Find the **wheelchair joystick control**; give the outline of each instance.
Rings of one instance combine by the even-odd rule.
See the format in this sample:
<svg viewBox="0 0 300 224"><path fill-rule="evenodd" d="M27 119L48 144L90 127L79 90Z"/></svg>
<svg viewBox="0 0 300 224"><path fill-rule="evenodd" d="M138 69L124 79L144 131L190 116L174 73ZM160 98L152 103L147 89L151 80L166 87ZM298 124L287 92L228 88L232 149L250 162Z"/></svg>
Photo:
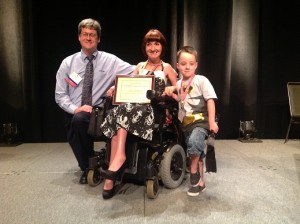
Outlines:
<svg viewBox="0 0 300 224"><path fill-rule="evenodd" d="M154 99L156 96L157 98L156 94L157 93L153 90L147 90L146 95L147 99Z"/></svg>

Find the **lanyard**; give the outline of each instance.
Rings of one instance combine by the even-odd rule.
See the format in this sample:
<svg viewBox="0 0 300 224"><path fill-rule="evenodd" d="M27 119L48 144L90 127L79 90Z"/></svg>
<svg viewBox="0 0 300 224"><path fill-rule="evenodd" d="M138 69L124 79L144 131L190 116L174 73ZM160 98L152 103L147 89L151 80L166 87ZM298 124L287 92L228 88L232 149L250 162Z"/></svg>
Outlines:
<svg viewBox="0 0 300 224"><path fill-rule="evenodd" d="M186 97L188 93L189 89L190 86L193 80L193 78L196 76L193 76L190 80L186 88L185 89L184 91L183 84L183 79L181 82L181 103L183 104Z"/></svg>

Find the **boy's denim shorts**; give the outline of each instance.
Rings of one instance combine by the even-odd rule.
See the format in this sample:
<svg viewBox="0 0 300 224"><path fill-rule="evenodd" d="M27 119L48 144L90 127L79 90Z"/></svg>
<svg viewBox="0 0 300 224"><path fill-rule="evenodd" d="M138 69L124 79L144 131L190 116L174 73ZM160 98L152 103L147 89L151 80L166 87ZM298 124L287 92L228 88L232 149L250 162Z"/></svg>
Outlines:
<svg viewBox="0 0 300 224"><path fill-rule="evenodd" d="M187 153L189 156L194 155L201 157L202 159L205 158L205 153L204 151L206 147L205 139L208 135L208 130L201 127L196 127L186 136L187 152Z"/></svg>

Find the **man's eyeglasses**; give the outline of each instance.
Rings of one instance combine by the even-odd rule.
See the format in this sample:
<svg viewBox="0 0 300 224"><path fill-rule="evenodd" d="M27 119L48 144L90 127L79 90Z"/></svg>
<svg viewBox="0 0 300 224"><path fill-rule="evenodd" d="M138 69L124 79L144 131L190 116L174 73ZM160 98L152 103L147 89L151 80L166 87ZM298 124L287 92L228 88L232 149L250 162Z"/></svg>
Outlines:
<svg viewBox="0 0 300 224"><path fill-rule="evenodd" d="M96 38L97 36L97 34L93 33L81 33L80 35L84 37L85 38L89 37L92 38Z"/></svg>

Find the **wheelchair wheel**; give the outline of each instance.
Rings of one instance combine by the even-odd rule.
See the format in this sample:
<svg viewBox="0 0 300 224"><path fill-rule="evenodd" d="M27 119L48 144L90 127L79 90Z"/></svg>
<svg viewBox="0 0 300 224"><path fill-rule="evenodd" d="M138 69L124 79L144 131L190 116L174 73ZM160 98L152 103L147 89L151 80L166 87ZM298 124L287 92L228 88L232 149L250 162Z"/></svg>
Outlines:
<svg viewBox="0 0 300 224"><path fill-rule="evenodd" d="M151 179L147 180L146 184L147 192L147 197L150 199L155 199L157 197L159 188L159 181L157 177L153 178L155 179Z"/></svg>
<svg viewBox="0 0 300 224"><path fill-rule="evenodd" d="M165 187L170 188L170 189L177 188L182 182L184 178L186 170L186 157L185 152L181 145L177 144L175 145L174 145L168 150L163 154L163 160L161 161L160 172L161 179Z"/></svg>
<svg viewBox="0 0 300 224"><path fill-rule="evenodd" d="M91 169L88 171L87 180L88 184L93 187L99 185L101 181L100 172L96 169Z"/></svg>

